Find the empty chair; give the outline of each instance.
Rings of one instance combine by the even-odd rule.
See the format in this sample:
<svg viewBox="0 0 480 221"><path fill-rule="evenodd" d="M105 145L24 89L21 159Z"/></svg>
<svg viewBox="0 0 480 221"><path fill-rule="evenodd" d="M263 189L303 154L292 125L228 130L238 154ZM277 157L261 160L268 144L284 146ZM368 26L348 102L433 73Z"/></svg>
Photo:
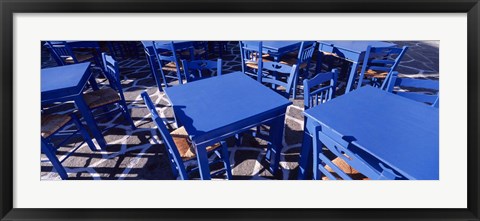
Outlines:
<svg viewBox="0 0 480 221"><path fill-rule="evenodd" d="M95 57L95 52L91 52L75 53L66 41L59 41L53 42L48 40L45 45L49 50L54 59L59 66L70 64L79 63L88 61L92 62L97 65L101 65L96 55Z"/></svg>
<svg viewBox="0 0 480 221"><path fill-rule="evenodd" d="M388 80L388 85L385 89L389 92L392 92L398 95L421 102L429 104L434 107L438 108L439 104L439 81L435 80L420 79L400 78L398 76L398 72L394 71L391 75ZM396 86L397 90L394 90Z"/></svg>
<svg viewBox="0 0 480 221"><path fill-rule="evenodd" d="M183 58L188 58L191 60L199 59L203 59L205 60L209 58L207 58L208 50L208 41L194 41L191 46L185 50L182 50L181 53L180 53Z"/></svg>
<svg viewBox="0 0 480 221"><path fill-rule="evenodd" d="M107 111L97 116L109 115L113 112L117 110L116 108L112 110L108 111L107 106L114 105L118 108L120 108L125 118L131 125L132 130L136 129L135 125L130 115L128 107L126 103L121 84L121 79L118 64L112 57L102 53L105 74L109 82L109 87L105 87L91 92L84 93L83 97L91 111L95 109L102 108Z"/></svg>
<svg viewBox="0 0 480 221"><path fill-rule="evenodd" d="M222 73L222 59L217 59L217 61L202 60L198 60L190 61L182 60L182 65L184 73L185 78L186 76L186 81L189 82L205 78L210 76L214 76L214 73L216 73L216 76L220 76Z"/></svg>
<svg viewBox="0 0 480 221"><path fill-rule="evenodd" d="M91 150L95 152L96 148L91 139L88 133L81 123L75 115L55 114L45 115L47 114L42 114L41 119L41 152L45 154L52 164L55 169L59 174L61 178L65 180L68 176L64 167L62 166L62 162L70 156L75 151L85 142L86 142ZM75 147L60 161L56 155L57 148L61 146L71 139L75 135L80 134L83 138L85 140ZM71 123L75 124L77 129L74 131L68 131L63 129ZM60 141L57 140L57 137L62 137L67 136L67 137L63 139L58 138Z"/></svg>
<svg viewBox="0 0 480 221"><path fill-rule="evenodd" d="M304 89L304 103L305 109L307 109L325 102L330 100L335 97L335 94L338 76L338 69L332 69L333 71L324 73L319 73L314 77L310 79L306 79L303 81Z"/></svg>
<svg viewBox="0 0 480 221"><path fill-rule="evenodd" d="M182 126L170 133L167 129L157 112L155 106L146 91L141 94L141 95L152 116L152 118L157 127L157 128L161 135L164 145L167 150L169 159L173 173L177 178L178 176L183 180L189 179L188 173L198 169L197 168L187 171L184 165L184 162L196 159L196 150L192 145L188 134ZM221 159L210 163L211 164L221 161L223 162L226 173L227 179L232 179L231 169L229 159L228 149L225 142L217 143L207 147L207 153L216 153ZM216 173L223 172L224 171L220 171Z"/></svg>
<svg viewBox="0 0 480 221"><path fill-rule="evenodd" d="M181 73L182 73L182 69L180 66L180 59L177 55L177 51L175 45L173 41L167 44L163 43L158 43L153 41L154 48L157 50L155 54L160 70L161 77L165 86L166 87L171 86L170 83L173 80L178 80L179 84L183 84Z"/></svg>
<svg viewBox="0 0 480 221"><path fill-rule="evenodd" d="M358 81L358 87L362 86L364 81L371 84L372 86L379 87L384 90L388 81L387 77L391 72L395 71L408 48L407 45L401 48L389 47L374 47L368 46L366 51L365 56L360 73Z"/></svg>
<svg viewBox="0 0 480 221"><path fill-rule="evenodd" d="M239 44L240 51L242 63L242 72L260 81L261 77L261 72L262 66L264 61L271 61L271 59L268 59L269 55L267 54L263 54L262 51L262 43L260 40L257 45L253 45L250 43L248 47L245 43L245 42L240 41ZM258 59L261 57L263 59Z"/></svg>
<svg viewBox="0 0 480 221"><path fill-rule="evenodd" d="M276 91L288 99L291 93L294 79L297 77L298 69L297 65L290 66L286 64L282 64L278 62L263 62L262 69L261 67L262 72L262 76L260 76L260 81L264 84L269 85Z"/></svg>

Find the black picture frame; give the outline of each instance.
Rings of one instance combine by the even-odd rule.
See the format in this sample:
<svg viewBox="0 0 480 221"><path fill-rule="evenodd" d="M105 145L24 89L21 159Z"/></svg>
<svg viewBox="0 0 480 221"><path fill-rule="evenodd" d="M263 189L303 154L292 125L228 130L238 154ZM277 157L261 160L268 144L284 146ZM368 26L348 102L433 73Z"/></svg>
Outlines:
<svg viewBox="0 0 480 221"><path fill-rule="evenodd" d="M388 219L399 220L479 220L479 143L478 127L480 122L478 118L479 94L479 48L480 5L478 0L412 0L408 1L394 0L339 0L335 1L327 0L232 0L228 1L212 0L145 0L141 1L129 0L93 0L89 1L73 0L0 0L2 22L1 26L0 65L2 72L0 76L1 87L0 150L1 158L0 183L1 187L0 200L0 220L65 220L69 219L84 220L207 220L217 219L244 220L349 220L358 219L369 220L373 219L382 220ZM82 12L99 13L134 12L138 13L207 12L258 12L265 13L288 12L304 13L308 12L379 13L437 13L467 13L468 33L468 98L468 187L467 209L256 209L252 208L248 209L21 209L13 208L13 113L13 13L66 13L78 13ZM266 204L269 196L265 196Z"/></svg>

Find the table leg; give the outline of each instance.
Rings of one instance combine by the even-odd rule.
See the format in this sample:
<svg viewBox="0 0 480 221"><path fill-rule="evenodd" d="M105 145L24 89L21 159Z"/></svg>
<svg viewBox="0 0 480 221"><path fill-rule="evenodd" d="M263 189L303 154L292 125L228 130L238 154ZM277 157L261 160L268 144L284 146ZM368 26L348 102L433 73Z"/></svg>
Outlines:
<svg viewBox="0 0 480 221"><path fill-rule="evenodd" d="M85 102L82 95L80 95L76 97L74 101L78 109L81 113L93 135L96 139L100 147L104 150L106 147L106 143L105 139L102 134L100 129L99 129L97 124L91 111L87 104Z"/></svg>
<svg viewBox="0 0 480 221"><path fill-rule="evenodd" d="M349 76L349 79L346 87L345 94L351 91L355 80L356 79L356 75L358 66L358 62L353 62Z"/></svg>
<svg viewBox="0 0 480 221"><path fill-rule="evenodd" d="M210 170L209 166L207 153L205 145L195 145L196 147L197 157L199 170L200 176L202 180L209 180L211 179Z"/></svg>
<svg viewBox="0 0 480 221"><path fill-rule="evenodd" d="M298 179L301 180L307 179L309 174L310 174L310 169L312 168L311 164L312 154L311 156L312 144L312 137L310 131L314 131L313 125L308 121L308 117L307 119L306 117L304 125L304 130L302 146L300 151L299 170L298 175Z"/></svg>
<svg viewBox="0 0 480 221"><path fill-rule="evenodd" d="M269 137L270 142L269 143L270 154L270 170L272 174L276 174L277 170L278 170L281 152L283 148L282 140L284 128L285 118L285 114L282 115L273 120L270 128Z"/></svg>
<svg viewBox="0 0 480 221"><path fill-rule="evenodd" d="M89 78L90 87L91 86L93 90L99 90L99 88L94 75L90 75L92 76Z"/></svg>

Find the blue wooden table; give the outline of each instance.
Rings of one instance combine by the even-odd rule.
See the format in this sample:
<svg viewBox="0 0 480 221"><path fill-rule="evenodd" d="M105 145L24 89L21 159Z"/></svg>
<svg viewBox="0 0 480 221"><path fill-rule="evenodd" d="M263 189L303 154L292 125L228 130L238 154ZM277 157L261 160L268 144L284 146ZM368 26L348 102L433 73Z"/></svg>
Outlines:
<svg viewBox="0 0 480 221"><path fill-rule="evenodd" d="M278 61L284 54L295 51L299 49L301 45L301 41L263 41L262 44L263 49L262 53L267 53L274 57L274 61ZM254 49L258 48L258 41L244 41L245 45L245 47L252 47L252 49Z"/></svg>
<svg viewBox="0 0 480 221"><path fill-rule="evenodd" d="M291 102L275 92L240 72L235 72L228 74L192 82L174 87L167 87L165 91L173 107L176 119L179 124L183 125L190 136L194 145L196 146L201 178L205 180L210 178L210 173L206 151L206 147L239 133L247 130L261 124L270 124L270 140L269 149L277 154L270 154L270 168L274 174L279 166L278 157L282 147L282 139L286 109L291 103Z"/></svg>
<svg viewBox="0 0 480 221"><path fill-rule="evenodd" d="M361 61L363 61L366 50L369 45L372 47L393 47L397 44L379 41L319 41L319 55L317 56L317 60L316 73L319 73L321 65L317 65L322 63L323 53L334 53L339 57L347 60L353 63L352 64L345 92L346 93L351 92L357 73L358 66Z"/></svg>
<svg viewBox="0 0 480 221"><path fill-rule="evenodd" d="M42 104L50 104L56 102L74 101L75 104L85 120L93 135L102 149L106 148L106 142L91 112L83 98L83 91L88 81L92 86L97 84L96 83L95 79L91 77L90 64L89 62L82 63L41 69L41 100Z"/></svg>
<svg viewBox="0 0 480 221"><path fill-rule="evenodd" d="M347 141L369 156L373 156L374 161L378 160L377 164L382 163L398 172L406 179L439 180L439 113L437 108L368 86L366 86L305 111L306 125L300 163L299 179L305 178L308 162L311 157L310 153L312 148L311 133L320 129L324 134L328 134L331 139L339 143ZM369 159L365 158L368 164Z"/></svg>
<svg viewBox="0 0 480 221"><path fill-rule="evenodd" d="M161 83L162 83L158 76L160 76L157 71L156 57L155 52L156 54L158 50L165 49L167 46L171 41L155 41L157 44L157 48L154 49L154 46L152 41L142 41L142 44L144 48L148 64L154 77L157 84L159 90L162 91ZM191 54L192 52L193 54L193 41L174 41L174 45L177 50L182 50L189 49Z"/></svg>

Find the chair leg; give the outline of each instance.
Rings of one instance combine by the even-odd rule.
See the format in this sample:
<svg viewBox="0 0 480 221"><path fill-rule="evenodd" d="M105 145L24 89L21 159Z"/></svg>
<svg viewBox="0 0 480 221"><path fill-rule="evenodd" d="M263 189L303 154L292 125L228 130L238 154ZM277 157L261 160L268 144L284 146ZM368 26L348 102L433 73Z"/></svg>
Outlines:
<svg viewBox="0 0 480 221"><path fill-rule="evenodd" d="M230 165L228 148L224 141L222 143L221 151L222 160L224 163L225 168L227 177L228 180L232 180L233 177L232 176L231 165Z"/></svg>
<svg viewBox="0 0 480 221"><path fill-rule="evenodd" d="M43 142L42 141L41 150L44 154L45 154L52 164L55 169L59 174L62 179L63 180L69 179L65 169L60 162L53 151L50 149L48 145Z"/></svg>
<svg viewBox="0 0 480 221"><path fill-rule="evenodd" d="M125 101L122 101L120 102L124 113L125 118L128 120L131 125L132 130L135 130L136 128L135 124L132 118L131 117L130 113L128 109L128 107Z"/></svg>
<svg viewBox="0 0 480 221"><path fill-rule="evenodd" d="M85 142L87 143L89 147L92 151L96 151L96 147L92 141L91 137L90 136L83 125L75 115L72 115L72 119L75 124L79 130L81 134L84 138Z"/></svg>

